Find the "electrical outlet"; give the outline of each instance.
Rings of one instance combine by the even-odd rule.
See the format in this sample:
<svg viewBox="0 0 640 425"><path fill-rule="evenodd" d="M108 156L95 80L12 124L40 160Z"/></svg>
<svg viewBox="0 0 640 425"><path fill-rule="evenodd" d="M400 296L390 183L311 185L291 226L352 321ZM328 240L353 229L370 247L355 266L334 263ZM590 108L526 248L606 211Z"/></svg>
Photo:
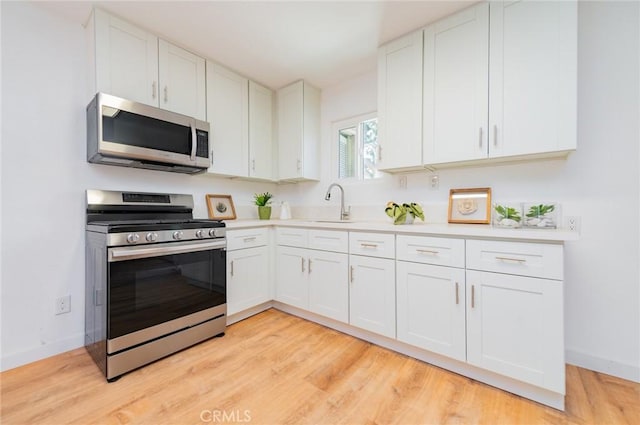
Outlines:
<svg viewBox="0 0 640 425"><path fill-rule="evenodd" d="M439 176L436 174L435 174L430 177L430 184L432 189L438 189L439 185Z"/></svg>
<svg viewBox="0 0 640 425"><path fill-rule="evenodd" d="M407 176L405 175L403 175L399 177L399 187L402 189L406 189L407 187Z"/></svg>
<svg viewBox="0 0 640 425"><path fill-rule="evenodd" d="M71 309L70 300L70 295L60 297L56 299L55 306L55 314L57 315L67 313L69 313Z"/></svg>
<svg viewBox="0 0 640 425"><path fill-rule="evenodd" d="M570 231L579 233L580 231L580 226L581 222L580 217L576 216L568 216L564 218L564 228Z"/></svg>

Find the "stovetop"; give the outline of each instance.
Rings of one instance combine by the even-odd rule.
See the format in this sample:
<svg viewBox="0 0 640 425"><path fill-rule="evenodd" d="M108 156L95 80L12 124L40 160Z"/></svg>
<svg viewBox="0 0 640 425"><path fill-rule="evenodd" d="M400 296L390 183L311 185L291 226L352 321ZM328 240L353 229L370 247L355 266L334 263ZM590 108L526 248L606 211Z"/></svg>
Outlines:
<svg viewBox="0 0 640 425"><path fill-rule="evenodd" d="M217 220L199 219L145 219L143 220L123 220L101 221L94 221L89 224L95 226L104 227L104 232L109 233L132 232L158 230L171 230L211 228L225 227L225 223Z"/></svg>

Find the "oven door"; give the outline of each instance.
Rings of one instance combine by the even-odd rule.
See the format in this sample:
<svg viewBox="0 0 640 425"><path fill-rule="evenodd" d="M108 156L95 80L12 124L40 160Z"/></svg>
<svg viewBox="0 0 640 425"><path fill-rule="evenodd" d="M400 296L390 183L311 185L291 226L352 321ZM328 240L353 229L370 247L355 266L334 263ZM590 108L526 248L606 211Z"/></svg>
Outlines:
<svg viewBox="0 0 640 425"><path fill-rule="evenodd" d="M207 240L203 241L177 242L155 245L116 247L108 249L108 280L107 353L111 354L134 346L226 315L226 240Z"/></svg>

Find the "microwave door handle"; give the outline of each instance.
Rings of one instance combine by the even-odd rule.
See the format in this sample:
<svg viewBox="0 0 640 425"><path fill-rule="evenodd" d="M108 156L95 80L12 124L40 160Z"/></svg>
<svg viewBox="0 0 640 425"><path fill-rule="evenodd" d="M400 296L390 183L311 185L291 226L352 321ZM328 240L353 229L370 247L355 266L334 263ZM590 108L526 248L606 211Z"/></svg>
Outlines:
<svg viewBox="0 0 640 425"><path fill-rule="evenodd" d="M195 123L191 121L190 125L191 133L191 153L190 157L191 161L195 161L196 160L197 140L197 136L196 132Z"/></svg>

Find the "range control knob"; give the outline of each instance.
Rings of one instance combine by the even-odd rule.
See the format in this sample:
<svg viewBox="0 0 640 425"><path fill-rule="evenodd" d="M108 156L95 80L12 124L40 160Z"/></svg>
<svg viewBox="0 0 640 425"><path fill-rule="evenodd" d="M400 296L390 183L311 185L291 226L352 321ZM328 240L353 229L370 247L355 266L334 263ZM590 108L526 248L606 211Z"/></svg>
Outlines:
<svg viewBox="0 0 640 425"><path fill-rule="evenodd" d="M218 236L216 234L215 228L214 230L213 228L209 230L209 235L210 237L214 237Z"/></svg>
<svg viewBox="0 0 640 425"><path fill-rule="evenodd" d="M148 234L147 232L145 239L149 242L154 242L157 240L158 236L158 234L154 232L149 232Z"/></svg>
<svg viewBox="0 0 640 425"><path fill-rule="evenodd" d="M132 233L127 235L127 242L133 244L133 243L137 243L139 240L139 235L135 233Z"/></svg>
<svg viewBox="0 0 640 425"><path fill-rule="evenodd" d="M205 235L203 230L201 229L200 229L195 232L196 237L202 239L200 238L204 238Z"/></svg>
<svg viewBox="0 0 640 425"><path fill-rule="evenodd" d="M173 234L173 239L178 240L182 239L184 233L182 232L184 231L175 231Z"/></svg>

